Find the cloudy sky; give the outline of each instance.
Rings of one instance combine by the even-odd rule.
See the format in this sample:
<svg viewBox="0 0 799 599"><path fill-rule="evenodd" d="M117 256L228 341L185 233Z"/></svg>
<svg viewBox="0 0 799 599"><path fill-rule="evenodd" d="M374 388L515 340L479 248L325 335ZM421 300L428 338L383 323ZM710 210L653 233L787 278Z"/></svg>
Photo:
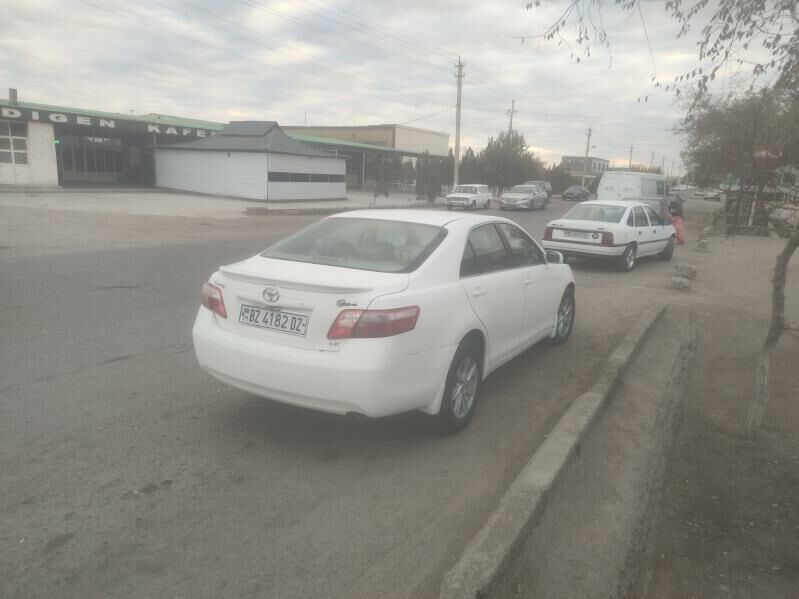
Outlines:
<svg viewBox="0 0 799 599"><path fill-rule="evenodd" d="M567 0L544 0L540 9L525 11L526 0L401 0L136 0L29 0L4 4L0 32L0 90L16 86L23 100L108 111L172 114L224 122L239 119L271 119L286 125L315 125L361 125L381 123L406 123L449 133L454 144L456 82L453 65L459 54L465 64L462 127L463 147L481 148L489 137L508 127L507 111L515 98L514 127L522 132L534 152L548 162L557 162L562 154L583 154L586 128L593 127L592 154L625 163L633 145L633 161L662 163L679 165L679 140L671 131L681 112L672 95L652 89L651 75L667 81L696 65L695 37L676 39L678 27L666 17L663 0L644 1L645 31L638 13L609 8L602 17L610 35L612 54L596 49L589 60L574 61L566 45L529 39L523 44L513 36L534 35L558 18ZM648 102L636 101L649 94Z"/></svg>

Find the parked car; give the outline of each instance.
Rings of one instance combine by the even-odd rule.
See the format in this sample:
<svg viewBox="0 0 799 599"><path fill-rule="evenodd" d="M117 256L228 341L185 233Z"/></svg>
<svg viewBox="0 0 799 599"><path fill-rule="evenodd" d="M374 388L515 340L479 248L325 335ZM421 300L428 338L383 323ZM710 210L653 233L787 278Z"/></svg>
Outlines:
<svg viewBox="0 0 799 599"><path fill-rule="evenodd" d="M479 184L473 184L469 185L460 185L456 186L452 193L448 194L445 199L447 205L447 209L450 210L454 207L458 207L466 209L489 208L492 194L488 186Z"/></svg>
<svg viewBox="0 0 799 599"><path fill-rule="evenodd" d="M541 185L547 193L547 201L550 202L552 195L552 188L551 184L547 181L528 181L523 184L526 185Z"/></svg>
<svg viewBox="0 0 799 599"><path fill-rule="evenodd" d="M589 190L585 187L580 185L572 185L565 190L562 195L563 200L572 201L585 201L590 198L590 194Z"/></svg>
<svg viewBox="0 0 799 599"><path fill-rule="evenodd" d="M424 210L366 210L337 214L323 219L250 258L218 269L202 287L202 301L193 328L194 349L200 366L218 380L249 393L316 410L359 417L376 417L416 410L435 416L444 431L454 432L466 426L475 411L484 377L540 340L562 343L570 337L575 315L574 277L560 254L543 250L526 232L507 219L475 215L456 215Z"/></svg>
<svg viewBox="0 0 799 599"><path fill-rule="evenodd" d="M598 185L597 201L641 201L648 204L659 213L662 218L668 220L670 215L683 216L683 198L678 194L672 194L668 187L665 176L657 173L644 173L620 171L604 173Z"/></svg>
<svg viewBox="0 0 799 599"><path fill-rule="evenodd" d="M540 183L532 184L517 185L501 195L500 200L500 210L519 208L533 210L537 208L545 209L549 201L547 193L545 189Z"/></svg>
<svg viewBox="0 0 799 599"><path fill-rule="evenodd" d="M625 271L632 270L638 258L655 255L666 261L672 260L675 243L675 230L669 219L664 219L647 202L631 201L596 201L580 203L561 218L551 222L546 226L543 244L545 248L559 251L566 257L609 258L617 261L620 268Z"/></svg>

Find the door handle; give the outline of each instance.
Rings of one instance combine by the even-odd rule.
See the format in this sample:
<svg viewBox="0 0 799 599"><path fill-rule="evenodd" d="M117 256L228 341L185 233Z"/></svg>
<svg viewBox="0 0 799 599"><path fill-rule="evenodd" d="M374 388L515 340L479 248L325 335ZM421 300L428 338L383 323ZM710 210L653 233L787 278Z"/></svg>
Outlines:
<svg viewBox="0 0 799 599"><path fill-rule="evenodd" d="M525 286L531 286L534 284L534 280L532 279L525 279L524 282Z"/></svg>
<svg viewBox="0 0 799 599"><path fill-rule="evenodd" d="M639 230L638 234L641 235L642 235L642 231Z"/></svg>
<svg viewBox="0 0 799 599"><path fill-rule="evenodd" d="M470 291L473 297L481 297L485 295L486 295L486 291L481 288L477 288Z"/></svg>

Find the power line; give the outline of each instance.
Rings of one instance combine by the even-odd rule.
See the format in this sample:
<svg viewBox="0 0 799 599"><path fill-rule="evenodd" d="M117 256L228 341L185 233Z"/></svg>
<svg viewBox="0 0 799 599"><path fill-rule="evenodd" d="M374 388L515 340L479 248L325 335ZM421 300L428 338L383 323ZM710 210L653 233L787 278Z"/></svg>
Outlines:
<svg viewBox="0 0 799 599"><path fill-rule="evenodd" d="M282 52L282 48L269 45L228 30L195 16L191 15L155 0L146 0L151 3L208 26L248 42L276 52ZM184 4L239 29L263 36L260 32L244 26L223 17L185 0L182 0ZM349 71L348 76L391 92L395 94L400 94L426 102L426 98L405 92L399 92L395 89L375 82L353 73L344 67L345 72ZM342 70L340 65L322 58L305 61L308 63L326 71L330 69L319 63L323 63L336 70ZM297 50L301 54L308 56L307 53Z"/></svg>
<svg viewBox="0 0 799 599"><path fill-rule="evenodd" d="M442 114L451 110L455 109L457 107L454 105L443 110L411 120L406 122L398 123L398 125L405 125L430 118Z"/></svg>
<svg viewBox="0 0 799 599"><path fill-rule="evenodd" d="M292 71L246 56L189 36L169 30L141 20L135 17L106 8L92 3L85 0L74 0L80 3L93 8L116 16L143 26L169 35L187 40L193 43L208 47L222 53L266 67L286 74L290 77L312 84L325 86L328 83L312 75L299 75ZM364 91L364 95L382 99L384 98Z"/></svg>

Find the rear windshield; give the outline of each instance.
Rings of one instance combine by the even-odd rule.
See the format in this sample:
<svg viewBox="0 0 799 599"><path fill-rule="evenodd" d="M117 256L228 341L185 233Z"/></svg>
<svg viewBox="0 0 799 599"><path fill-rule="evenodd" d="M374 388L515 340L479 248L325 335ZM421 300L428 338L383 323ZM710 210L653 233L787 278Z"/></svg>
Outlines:
<svg viewBox="0 0 799 599"><path fill-rule="evenodd" d="M318 222L267 249L260 255L269 258L389 273L410 273L421 265L446 236L446 228L431 225L385 220L348 218L329 218Z"/></svg>
<svg viewBox="0 0 799 599"><path fill-rule="evenodd" d="M627 208L623 206L605 205L592 202L577 206L567 213L563 218L568 219L612 223L616 223L620 222Z"/></svg>

